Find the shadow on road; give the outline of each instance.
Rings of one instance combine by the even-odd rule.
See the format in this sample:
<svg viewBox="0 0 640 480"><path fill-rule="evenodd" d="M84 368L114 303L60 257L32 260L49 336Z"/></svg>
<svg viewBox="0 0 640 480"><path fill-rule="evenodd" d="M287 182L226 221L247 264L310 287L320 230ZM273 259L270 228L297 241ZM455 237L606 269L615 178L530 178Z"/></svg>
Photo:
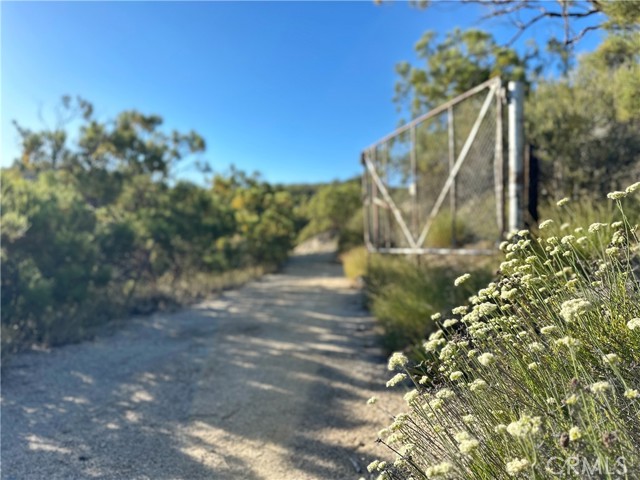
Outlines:
<svg viewBox="0 0 640 480"><path fill-rule="evenodd" d="M49 479L102 478L106 479L295 478L358 478L357 466L367 465L381 418L362 405L382 385L380 361L370 320L362 310L359 293L348 288L331 254L295 255L281 274L271 275L188 310L171 315L162 314L137 319L114 335L88 343L21 355L5 370L2 383L2 479Z"/></svg>

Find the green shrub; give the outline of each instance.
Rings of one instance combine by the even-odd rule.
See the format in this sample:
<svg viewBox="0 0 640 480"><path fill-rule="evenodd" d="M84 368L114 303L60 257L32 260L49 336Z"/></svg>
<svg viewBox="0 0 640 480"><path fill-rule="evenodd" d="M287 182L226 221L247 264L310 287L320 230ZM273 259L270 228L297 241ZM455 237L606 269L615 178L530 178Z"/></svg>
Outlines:
<svg viewBox="0 0 640 480"><path fill-rule="evenodd" d="M461 265L452 258L442 259L431 257L422 257L420 262L430 262L422 266L412 263L415 259L377 255L372 255L367 274L367 287L371 311L382 326L384 331L383 344L388 350L401 349L414 345L437 327L431 316L440 313L466 299L478 285L486 284L492 276L491 260L478 260L475 267L473 280L460 289L452 291L449 287L455 278L463 272Z"/></svg>
<svg viewBox="0 0 640 480"><path fill-rule="evenodd" d="M394 465L371 465L388 478L463 478L467 479L528 478L634 478L640 467L640 295L638 217L630 217L623 206L640 186L640 181L623 192L609 194L621 220L587 224L573 224L563 229L563 236L546 234L555 222L542 221L538 240L521 231L501 246L507 257L500 267L501 278L480 290L470 300L471 304L457 308L438 322L440 326L424 345L423 363L412 367L403 354L393 354L388 368L402 371L387 386L398 384L410 376L415 388L404 395L410 411L396 416L393 425L379 433L381 440L399 454ZM572 205L562 201L560 218L575 215Z"/></svg>
<svg viewBox="0 0 640 480"><path fill-rule="evenodd" d="M367 251L365 247L356 247L342 254L340 257L342 263L345 276L351 280L355 280L360 277L364 277L367 272L367 266L369 253Z"/></svg>

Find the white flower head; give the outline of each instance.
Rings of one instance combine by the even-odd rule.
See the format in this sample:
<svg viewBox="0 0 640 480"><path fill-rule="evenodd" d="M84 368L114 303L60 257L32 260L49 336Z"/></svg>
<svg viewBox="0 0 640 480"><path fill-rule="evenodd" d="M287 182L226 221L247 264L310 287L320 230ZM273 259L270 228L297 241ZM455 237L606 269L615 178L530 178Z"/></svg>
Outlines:
<svg viewBox="0 0 640 480"><path fill-rule="evenodd" d="M569 323L577 321L581 317L593 310L593 305L588 301L584 299L580 298L576 298L563 302L562 307L561 305L560 315L565 321Z"/></svg>
<svg viewBox="0 0 640 480"><path fill-rule="evenodd" d="M640 188L640 182L635 182L635 183L629 186L625 189L625 191L627 194L632 193L639 188Z"/></svg>
<svg viewBox="0 0 640 480"><path fill-rule="evenodd" d="M495 362L495 355L491 353L487 352L478 356L478 361L484 366L488 366Z"/></svg>
<svg viewBox="0 0 640 480"><path fill-rule="evenodd" d="M403 381L407 378L407 375L403 373L398 373L387 382L386 385L387 388L393 387Z"/></svg>
<svg viewBox="0 0 640 480"><path fill-rule="evenodd" d="M620 358L617 354L613 353L609 354L603 355L603 362L611 365L616 364L620 362Z"/></svg>
<svg viewBox="0 0 640 480"><path fill-rule="evenodd" d="M466 281L471 278L471 275L468 273L466 273L456 278L454 282L454 286L456 286L456 287L460 285Z"/></svg>
<svg viewBox="0 0 640 480"><path fill-rule="evenodd" d="M591 383L590 389L593 393L598 394L600 395L605 393L609 390L611 389L611 385L609 382L605 381L599 381L592 384Z"/></svg>
<svg viewBox="0 0 640 480"><path fill-rule="evenodd" d="M579 427L575 426L569 430L569 437L570 441L576 441L582 438L582 432Z"/></svg>
<svg viewBox="0 0 640 480"><path fill-rule="evenodd" d="M540 417L532 417L523 413L520 419L511 423L507 427L507 432L511 435L518 438L523 438L528 436L537 434L540 430L542 422Z"/></svg>
<svg viewBox="0 0 640 480"><path fill-rule="evenodd" d="M408 362L408 358L404 354L400 352L396 352L389 358L388 365L388 370L392 371L406 366Z"/></svg>
<svg viewBox="0 0 640 480"><path fill-rule="evenodd" d="M629 329L632 330L636 330L636 329L640 330L640 318L633 318L626 324Z"/></svg>
<svg viewBox="0 0 640 480"><path fill-rule="evenodd" d="M627 192L623 191L615 191L607 194L607 197L608 199L617 200L621 199L627 196Z"/></svg>
<svg viewBox="0 0 640 480"><path fill-rule="evenodd" d="M410 405L416 402L419 398L419 393L417 390L413 389L403 396L406 403Z"/></svg>
<svg viewBox="0 0 640 480"><path fill-rule="evenodd" d="M440 478L445 476L449 474L453 467L449 462L443 462L436 465L428 467L425 473L429 479L434 478Z"/></svg>
<svg viewBox="0 0 640 480"><path fill-rule="evenodd" d="M542 230L547 228L553 224L555 222L551 219L549 219L542 221L539 225L539 229Z"/></svg>
<svg viewBox="0 0 640 480"><path fill-rule="evenodd" d="M568 204L570 200L568 199L570 198L566 197L558 201L556 204L558 207L562 207L567 204Z"/></svg>
<svg viewBox="0 0 640 480"><path fill-rule="evenodd" d="M515 459L511 461L506 463L506 469L507 473L511 476L516 476L525 470L529 468L530 464L529 460L525 458Z"/></svg>
<svg viewBox="0 0 640 480"><path fill-rule="evenodd" d="M436 393L436 398L441 399L446 399L451 398L455 396L455 393L451 390L447 388L443 388Z"/></svg>
<svg viewBox="0 0 640 480"><path fill-rule="evenodd" d="M488 386L487 385L486 381L482 379L477 379L475 380L469 384L469 389L472 391L479 391L484 389Z"/></svg>

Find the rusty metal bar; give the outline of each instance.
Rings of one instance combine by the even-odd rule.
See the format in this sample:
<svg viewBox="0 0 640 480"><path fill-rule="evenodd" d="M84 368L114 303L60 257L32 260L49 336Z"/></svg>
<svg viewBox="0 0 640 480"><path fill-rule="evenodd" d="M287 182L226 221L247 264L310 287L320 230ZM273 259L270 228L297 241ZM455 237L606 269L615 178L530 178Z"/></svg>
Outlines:
<svg viewBox="0 0 640 480"><path fill-rule="evenodd" d="M413 248L417 247L412 235L405 223L399 210L392 199L383 183L375 171L375 168L367 158L366 164L372 178L377 185L384 199L388 205L391 212L395 218L409 244Z"/></svg>
<svg viewBox="0 0 640 480"><path fill-rule="evenodd" d="M397 129L371 145L368 149L372 149L387 141L405 131L424 121L445 111L450 107L483 90L488 88L492 88L501 81L499 77L495 77L490 79L447 102L420 116L408 123Z"/></svg>
<svg viewBox="0 0 640 480"><path fill-rule="evenodd" d="M444 255L493 255L496 253L496 249L464 249L442 248L375 248L369 251L380 253L410 255L421 255L425 254Z"/></svg>

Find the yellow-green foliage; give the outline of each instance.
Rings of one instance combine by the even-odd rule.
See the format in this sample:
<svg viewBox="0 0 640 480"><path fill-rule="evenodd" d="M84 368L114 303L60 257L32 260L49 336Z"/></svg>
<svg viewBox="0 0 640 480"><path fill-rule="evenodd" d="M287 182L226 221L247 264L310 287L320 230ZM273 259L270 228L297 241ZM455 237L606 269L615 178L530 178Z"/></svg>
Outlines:
<svg viewBox="0 0 640 480"><path fill-rule="evenodd" d="M380 255L373 255L370 260L366 280L371 311L384 329L383 345L389 350L403 348L416 344L436 327L431 316L458 304L466 298L480 285L486 284L492 276L491 261L479 261L474 269L474 279L463 287L457 290L449 289L451 282L464 271L461 265L451 259L443 261L435 257L424 256L420 259L421 265L417 265L415 258L396 257Z"/></svg>
<svg viewBox="0 0 640 480"><path fill-rule="evenodd" d="M368 253L365 247L356 247L346 252L340 256L342 263L345 276L351 280L353 280L366 275Z"/></svg>
<svg viewBox="0 0 640 480"><path fill-rule="evenodd" d="M76 143L67 145L68 134L62 130L35 132L18 126L23 153L11 168L2 170L2 304L1 317L3 354L32 343L55 344L81 339L110 317L132 311L143 311L193 298L219 286L237 283L285 260L295 237L291 193L233 169L229 176L216 176L211 188L169 179L170 168L185 155L204 150L204 141L195 133L161 132L161 117L124 111L114 122L102 123L92 117L92 106L81 99L78 106L84 112ZM183 286L187 280L197 284L189 288ZM70 106L70 98L63 106Z"/></svg>
<svg viewBox="0 0 640 480"><path fill-rule="evenodd" d="M619 220L601 219L602 223L581 224L569 223L559 235L547 234L554 226L553 220L540 223L541 237L531 238L527 231L519 232L501 246L506 258L500 267L503 276L470 298L470 304L452 310L439 320L440 328L423 344L424 363L411 368L405 355L395 354L389 362L389 370L401 370L388 385L401 384L409 375L414 382L405 396L409 412L396 415L392 425L378 434L398 455L395 463L386 465L373 464L370 470L379 470L388 478L500 479L505 478L637 478L640 466L640 299L638 216L631 217L623 206L637 199L640 181L625 190L609 194L609 201L617 207ZM570 217L579 209L563 200L559 203L560 217ZM459 288L468 283L466 275L455 282Z"/></svg>
<svg viewBox="0 0 640 480"><path fill-rule="evenodd" d="M425 246L435 248L448 248L453 246L453 235L454 229L452 217L450 211L446 210L440 213L435 217L425 240ZM455 239L457 244L463 244L470 240L469 235L461 216L457 216L455 222Z"/></svg>

